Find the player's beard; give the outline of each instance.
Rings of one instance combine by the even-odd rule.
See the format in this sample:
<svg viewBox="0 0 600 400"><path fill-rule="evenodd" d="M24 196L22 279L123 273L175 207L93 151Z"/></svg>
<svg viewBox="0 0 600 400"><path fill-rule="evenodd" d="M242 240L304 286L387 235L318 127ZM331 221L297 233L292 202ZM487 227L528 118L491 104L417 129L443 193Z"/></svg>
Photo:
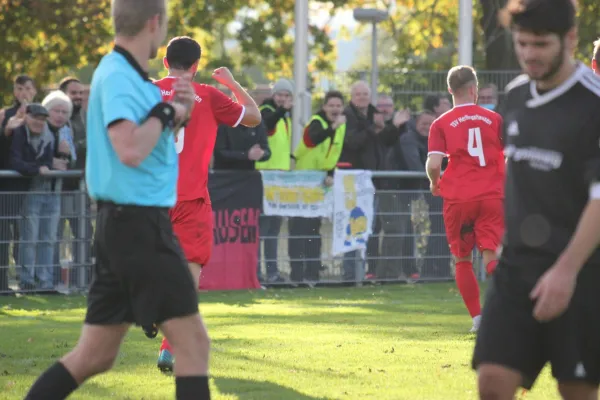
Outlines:
<svg viewBox="0 0 600 400"><path fill-rule="evenodd" d="M561 40L560 48L556 55L550 62L548 70L539 77L535 77L529 76L533 79L539 81L548 81L553 79L563 66L564 62L564 55L565 45L563 40Z"/></svg>

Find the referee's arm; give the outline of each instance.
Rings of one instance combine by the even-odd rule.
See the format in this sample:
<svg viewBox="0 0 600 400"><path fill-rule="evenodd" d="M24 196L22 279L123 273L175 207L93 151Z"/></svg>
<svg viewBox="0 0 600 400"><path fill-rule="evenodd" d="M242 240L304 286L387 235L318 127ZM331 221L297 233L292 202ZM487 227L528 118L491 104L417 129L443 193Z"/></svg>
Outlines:
<svg viewBox="0 0 600 400"><path fill-rule="evenodd" d="M150 117L142 125L138 126L132 121L123 119L112 122L108 128L108 134L114 149L122 163L131 167L138 167L142 162L151 152L156 145L164 129L162 122L157 117Z"/></svg>
<svg viewBox="0 0 600 400"><path fill-rule="evenodd" d="M150 110L143 123L139 126L135 121L137 120L133 106L137 101L135 97L136 90L125 75L111 77L102 84L101 102L103 110L104 125L108 130L108 135L112 145L120 160L124 164L131 167L138 167L145 160L155 147L166 126L171 126L175 121L176 115L180 114L182 106L178 104L170 104L159 102ZM183 95L182 91L178 90L179 98Z"/></svg>

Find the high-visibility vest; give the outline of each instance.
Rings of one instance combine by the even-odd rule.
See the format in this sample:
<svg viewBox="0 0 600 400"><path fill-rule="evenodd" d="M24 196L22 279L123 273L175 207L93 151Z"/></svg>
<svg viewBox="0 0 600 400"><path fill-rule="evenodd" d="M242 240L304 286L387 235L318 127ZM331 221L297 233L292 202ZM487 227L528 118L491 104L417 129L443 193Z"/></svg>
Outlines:
<svg viewBox="0 0 600 400"><path fill-rule="evenodd" d="M271 156L269 160L255 163L255 168L265 170L290 170L291 164L291 138L292 120L288 117L283 117L276 124L274 133L268 137L268 144L271 152ZM275 112L276 110L273 106L266 104L260 107L261 111L266 109Z"/></svg>
<svg viewBox="0 0 600 400"><path fill-rule="evenodd" d="M301 170L323 170L328 171L335 168L342 152L343 144L346 131L346 124L342 124L336 130L333 138L328 138L323 142L316 146L311 148L307 147L302 139L294 152L294 157L296 160L296 169ZM314 121L319 121L324 130L329 129L329 123L319 115L313 115L311 119L304 129L305 135L310 124Z"/></svg>

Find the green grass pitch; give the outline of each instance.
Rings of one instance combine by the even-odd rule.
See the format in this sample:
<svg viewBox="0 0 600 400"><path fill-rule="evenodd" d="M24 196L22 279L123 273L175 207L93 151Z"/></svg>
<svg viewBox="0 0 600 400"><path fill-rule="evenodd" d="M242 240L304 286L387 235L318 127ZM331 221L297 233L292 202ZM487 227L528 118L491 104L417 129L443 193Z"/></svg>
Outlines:
<svg viewBox="0 0 600 400"><path fill-rule="evenodd" d="M199 295L200 306L212 339L211 368L211 387L214 399L275 400L356 399L397 400L476 399L475 375L469 367L475 336L467 333L472 323L453 284L426 285L372 286L360 288L336 288L203 293ZM44 297L0 298L0 399L22 399L34 379L57 358L73 347L78 337L85 310L85 298L80 297ZM174 378L161 375L155 366L160 340L148 340L138 328L133 328L127 337L113 371L90 380L70 399L174 399ZM547 368L526 399L559 399Z"/></svg>

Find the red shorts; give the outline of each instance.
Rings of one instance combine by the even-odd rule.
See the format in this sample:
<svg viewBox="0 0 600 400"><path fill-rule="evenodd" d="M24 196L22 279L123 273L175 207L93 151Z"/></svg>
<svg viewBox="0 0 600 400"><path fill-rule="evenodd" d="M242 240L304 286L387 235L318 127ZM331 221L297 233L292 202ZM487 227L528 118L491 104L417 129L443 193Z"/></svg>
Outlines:
<svg viewBox="0 0 600 400"><path fill-rule="evenodd" d="M179 202L169 211L174 232L179 241L187 261L199 264L203 266L207 264L211 255L213 244L213 216L211 203L203 199L198 199L194 200L184 201Z"/></svg>
<svg viewBox="0 0 600 400"><path fill-rule="evenodd" d="M495 251L501 243L501 238L504 231L504 211L502 199L490 199L472 202L449 204L444 204L443 214L447 237L451 253L458 258L463 258L469 256L472 252L475 244L480 251L487 250L491 250Z"/></svg>

